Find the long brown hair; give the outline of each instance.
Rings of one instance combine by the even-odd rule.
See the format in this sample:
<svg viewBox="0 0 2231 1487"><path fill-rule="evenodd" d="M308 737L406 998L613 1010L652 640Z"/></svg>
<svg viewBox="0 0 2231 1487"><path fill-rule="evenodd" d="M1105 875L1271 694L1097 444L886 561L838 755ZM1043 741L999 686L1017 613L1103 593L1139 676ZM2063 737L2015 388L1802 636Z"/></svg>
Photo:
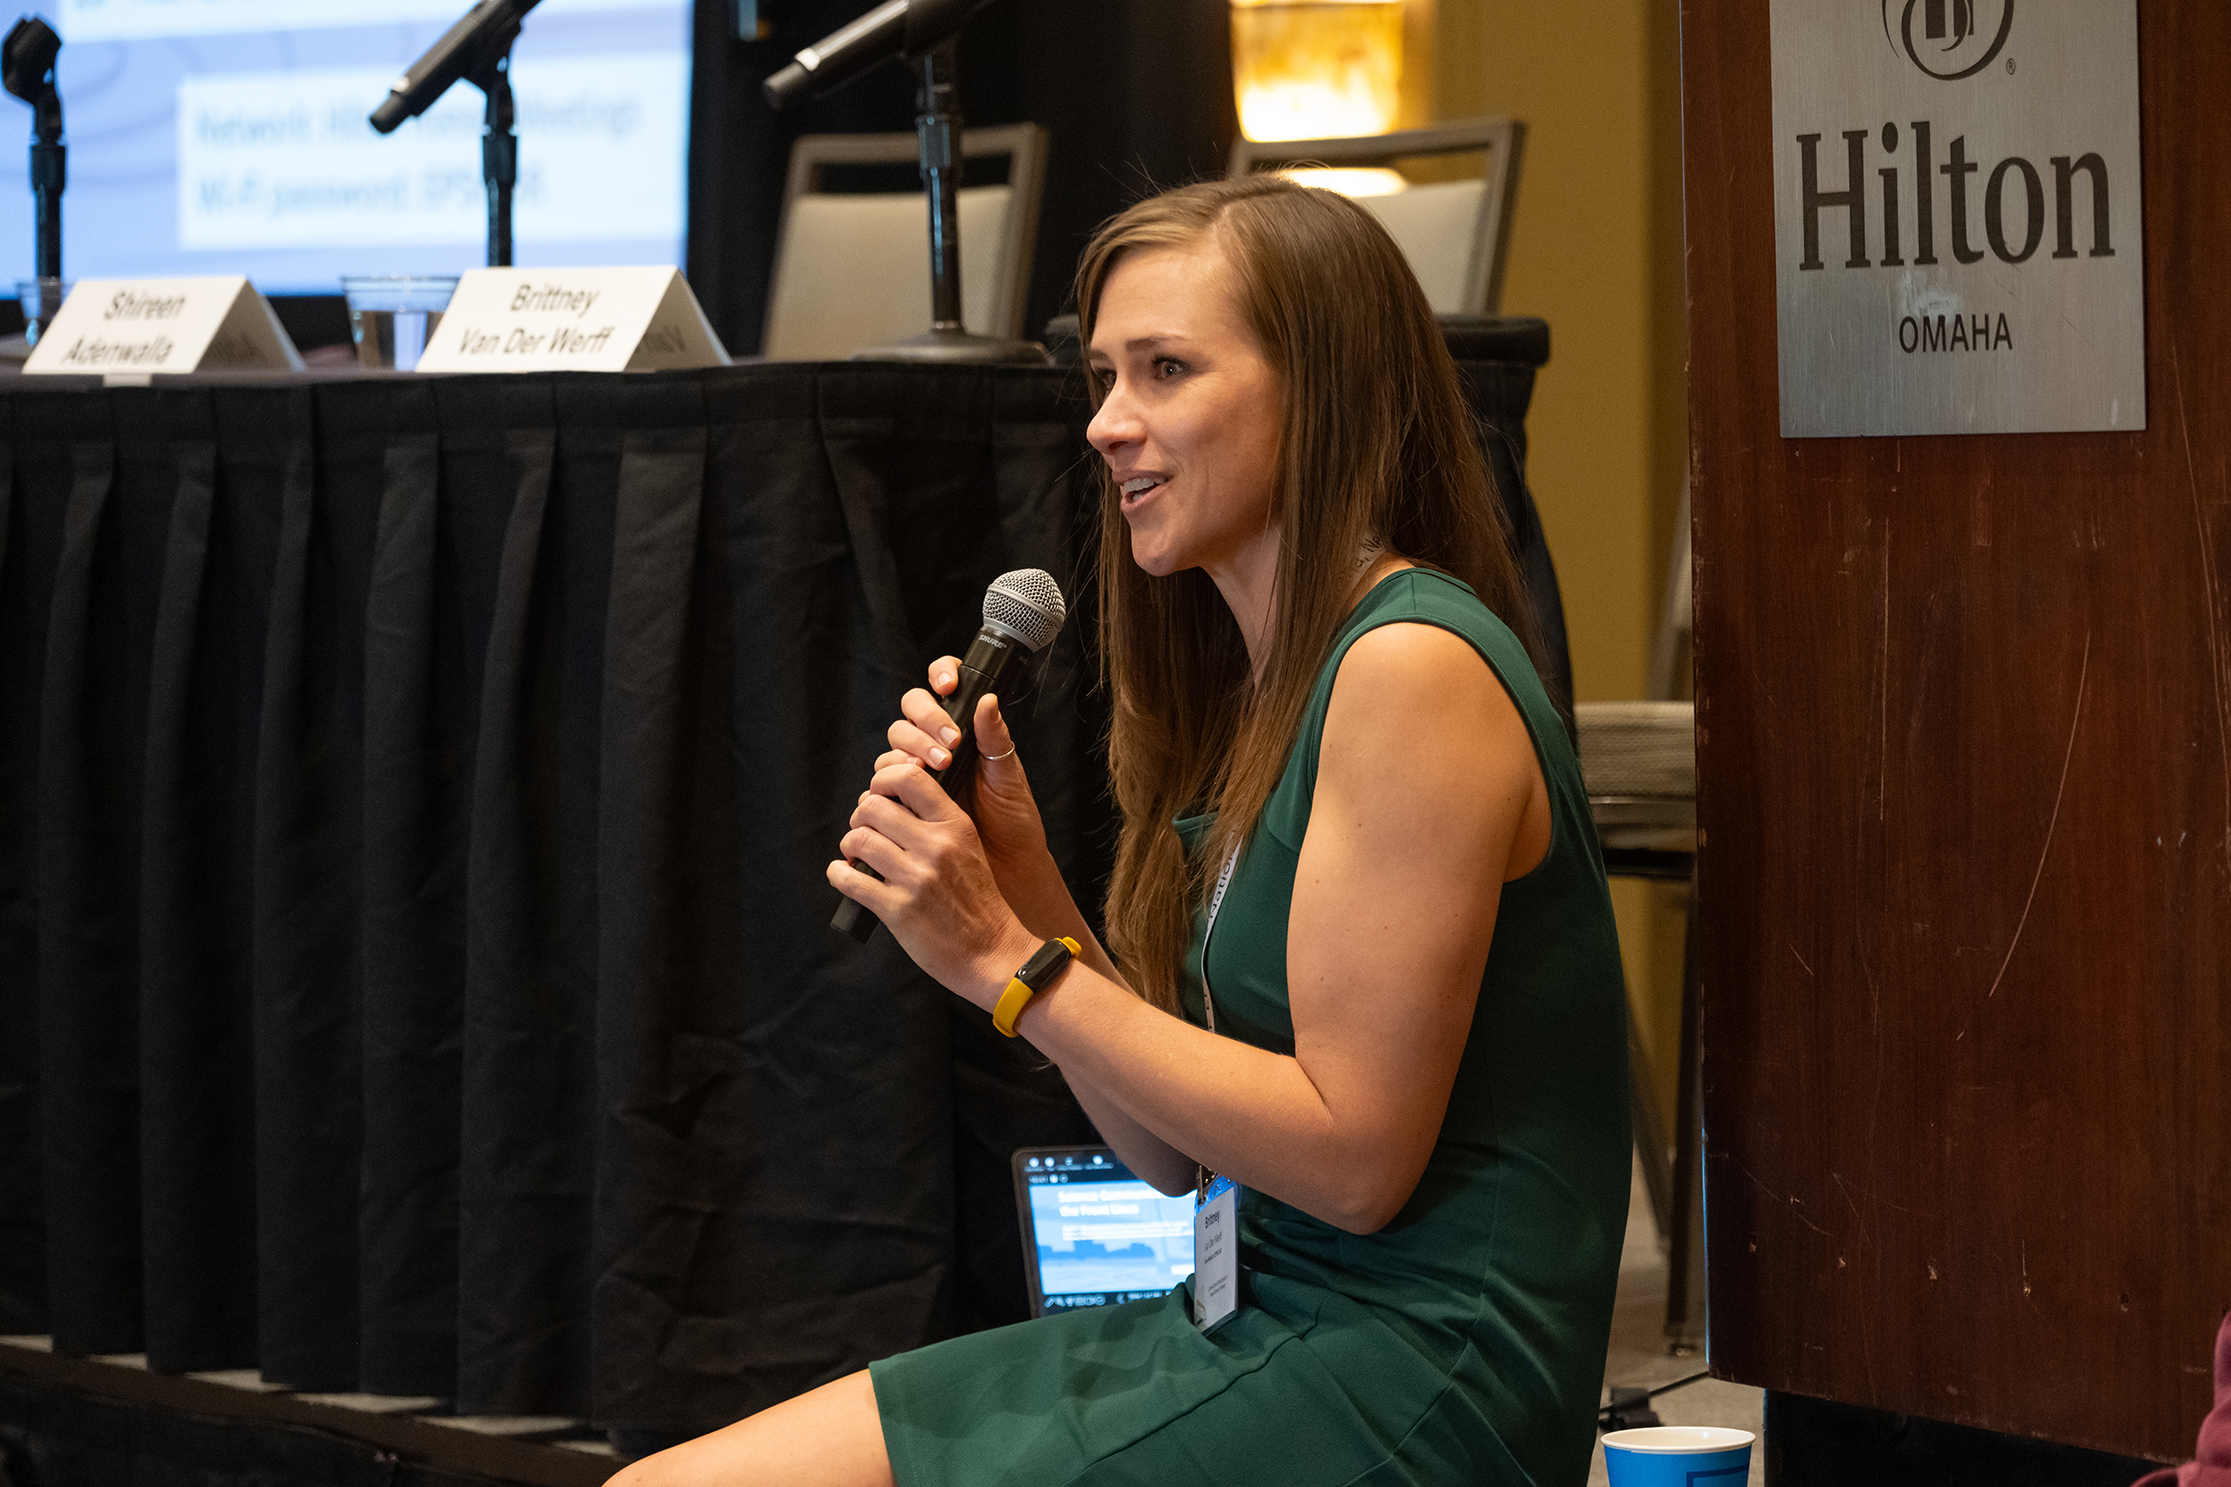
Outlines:
<svg viewBox="0 0 2231 1487"><path fill-rule="evenodd" d="M1081 341L1089 348L1102 290L1122 256L1136 250L1213 244L1227 261L1240 312L1283 384L1282 440L1272 508L1281 533L1267 658L1255 679L1236 620L1205 573L1196 569L1153 578L1133 563L1119 495L1103 464L1098 575L1105 675L1113 700L1109 750L1113 787L1123 820L1106 912L1110 946L1145 999L1175 1012L1194 906L1232 845L1246 837L1280 776L1315 678L1349 606L1356 553L1369 538L1383 538L1395 552L1460 578L1533 649L1533 628L1499 504L1475 441L1475 423L1429 305L1399 250L1373 216L1344 197L1266 174L1193 184L1138 203L1104 225L1083 254L1076 286ZM1210 838L1189 863L1171 823L1175 816L1211 807L1219 814Z"/></svg>

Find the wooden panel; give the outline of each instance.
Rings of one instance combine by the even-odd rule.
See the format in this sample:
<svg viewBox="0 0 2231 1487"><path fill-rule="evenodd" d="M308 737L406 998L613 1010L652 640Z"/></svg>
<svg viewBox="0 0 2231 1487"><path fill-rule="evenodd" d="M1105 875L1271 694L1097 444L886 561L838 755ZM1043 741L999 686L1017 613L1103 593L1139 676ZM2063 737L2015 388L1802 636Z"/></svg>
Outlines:
<svg viewBox="0 0 2231 1487"><path fill-rule="evenodd" d="M1685 0L1683 21L1695 538L1708 1196L1714 1372L1752 1384L2155 1458L2184 1458L2210 1401L2210 1342L2231 1300L2231 577L2231 298L2221 269L2231 228L2231 135L2219 115L2231 12L2220 0L2146 0L2140 7L2150 428L2137 434L1784 441L1777 432L1768 0Z"/></svg>

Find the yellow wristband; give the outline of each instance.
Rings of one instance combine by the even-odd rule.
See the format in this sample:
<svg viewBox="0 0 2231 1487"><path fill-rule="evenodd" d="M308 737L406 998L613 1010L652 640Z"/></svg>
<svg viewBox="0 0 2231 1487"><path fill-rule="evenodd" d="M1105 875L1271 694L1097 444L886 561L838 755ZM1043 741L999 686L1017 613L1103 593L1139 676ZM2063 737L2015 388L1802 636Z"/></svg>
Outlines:
<svg viewBox="0 0 2231 1487"><path fill-rule="evenodd" d="M1071 938L1063 936L1047 941L1008 982L992 1013L993 1026L1004 1036L1016 1037L1016 1021L1037 992L1045 988L1074 957L1081 953L1081 947Z"/></svg>
<svg viewBox="0 0 2231 1487"><path fill-rule="evenodd" d="M1017 1036L1015 1023L1021 1012L1035 994L1034 990L1019 979L1011 978L993 1011L992 1018L995 1028L1002 1034L1011 1038Z"/></svg>

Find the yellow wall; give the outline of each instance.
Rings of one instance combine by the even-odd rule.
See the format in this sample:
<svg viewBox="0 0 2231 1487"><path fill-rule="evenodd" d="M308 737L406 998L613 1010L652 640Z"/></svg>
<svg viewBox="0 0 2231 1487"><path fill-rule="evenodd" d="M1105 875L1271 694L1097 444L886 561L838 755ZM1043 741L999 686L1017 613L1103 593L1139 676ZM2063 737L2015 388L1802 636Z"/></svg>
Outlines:
<svg viewBox="0 0 2231 1487"><path fill-rule="evenodd" d="M1502 307L1505 313L1540 315L1552 326L1552 359L1539 378L1529 418L1529 476L1561 581L1579 700L1642 698L1660 610L1666 558L1685 465L1686 353L1681 277L1677 4L1667 0L1409 0L1436 38L1430 106L1439 119L1511 113L1529 126ZM1662 1129L1670 1129L1685 892L1622 881L1613 888L1638 1030L1659 1086ZM1407 102L1424 84L1413 68Z"/></svg>

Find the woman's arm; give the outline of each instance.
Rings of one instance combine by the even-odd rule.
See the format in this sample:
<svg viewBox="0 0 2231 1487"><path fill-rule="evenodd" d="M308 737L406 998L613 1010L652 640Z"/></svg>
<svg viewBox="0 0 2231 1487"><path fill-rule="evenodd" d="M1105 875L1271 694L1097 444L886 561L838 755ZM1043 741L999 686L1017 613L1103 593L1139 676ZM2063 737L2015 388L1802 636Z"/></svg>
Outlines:
<svg viewBox="0 0 2231 1487"><path fill-rule="evenodd" d="M969 813L998 891L1037 943L1064 934L1083 946L1083 963L1119 986L1123 981L1111 957L1089 928L1051 854L1026 773L995 695L980 698L973 723L979 749ZM1168 1195L1185 1191L1195 1184L1198 1164L1140 1126L1084 1078L1064 1071L1069 1086L1100 1135L1134 1173ZM911 758L935 769L947 765L958 731L932 692L914 688L902 700L903 717L888 730L891 751L876 761L879 771ZM954 691L958 662L943 656L930 666L931 687L938 696Z"/></svg>
<svg viewBox="0 0 2231 1487"><path fill-rule="evenodd" d="M1197 1162L1130 1117L1116 1100L1096 1086L1083 1072L1063 1067L1064 1078L1102 1138L1133 1173L1162 1192L1171 1196L1194 1188L1197 1178ZM1067 935L1084 949L1078 964L1136 1001L1107 952L1091 931L1048 854L1042 872L1029 875L1030 887L1007 898L1028 935L1023 960L1046 939ZM1009 973L1023 962L1018 958Z"/></svg>
<svg viewBox="0 0 2231 1487"><path fill-rule="evenodd" d="M1288 977L1297 1051L1284 1057L1197 1029L1142 1002L1095 965L1076 964L1028 1007L1017 1026L1069 1076L1169 1148L1339 1226L1365 1233L1388 1222L1414 1189L1436 1138L1468 1032L1503 881L1533 867L1549 845L1549 805L1529 736L1514 704L1467 641L1433 626L1395 625L1373 630L1351 647L1336 683L1322 741L1318 782L1296 878L1288 940ZM844 845L886 875L884 885L832 863L830 879L877 911L926 970L980 1006L990 1006L1038 939L992 891L966 821L912 762L881 772Z"/></svg>

